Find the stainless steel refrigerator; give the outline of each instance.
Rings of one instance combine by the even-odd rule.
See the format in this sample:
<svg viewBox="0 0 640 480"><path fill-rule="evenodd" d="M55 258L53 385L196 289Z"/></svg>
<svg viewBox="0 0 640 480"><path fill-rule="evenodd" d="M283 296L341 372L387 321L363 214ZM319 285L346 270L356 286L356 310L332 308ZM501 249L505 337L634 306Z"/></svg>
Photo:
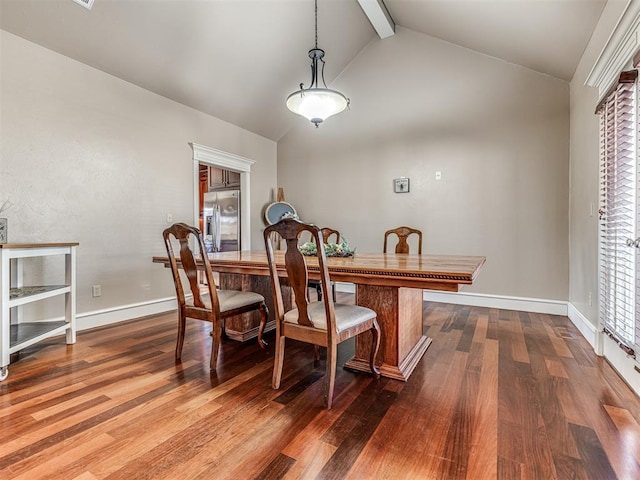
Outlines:
<svg viewBox="0 0 640 480"><path fill-rule="evenodd" d="M224 251L233 251L241 249L240 240L240 190L224 190L205 193L204 200L205 245L209 252Z"/></svg>

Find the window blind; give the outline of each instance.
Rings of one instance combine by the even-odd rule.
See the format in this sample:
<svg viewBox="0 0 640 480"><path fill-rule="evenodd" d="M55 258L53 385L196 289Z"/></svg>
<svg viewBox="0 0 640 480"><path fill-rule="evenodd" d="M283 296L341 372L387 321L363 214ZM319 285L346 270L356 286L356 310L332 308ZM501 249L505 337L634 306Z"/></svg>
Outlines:
<svg viewBox="0 0 640 480"><path fill-rule="evenodd" d="M600 121L600 204L599 215L600 223L599 242L600 286L599 294L601 322L606 333L616 340L628 354L634 355L634 346L640 344L640 328L636 330L638 287L636 278L638 269L637 250L634 244L638 223L637 124L637 70L623 73L617 86L599 107Z"/></svg>

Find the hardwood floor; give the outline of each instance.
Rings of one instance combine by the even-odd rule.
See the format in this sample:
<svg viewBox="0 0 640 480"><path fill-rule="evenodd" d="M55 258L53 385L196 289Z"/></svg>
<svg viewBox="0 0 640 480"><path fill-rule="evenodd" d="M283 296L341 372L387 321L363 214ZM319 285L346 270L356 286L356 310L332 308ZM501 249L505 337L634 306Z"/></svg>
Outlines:
<svg viewBox="0 0 640 480"><path fill-rule="evenodd" d="M0 388L0 478L7 479L291 479L636 479L640 478L640 401L604 360L598 358L566 317L432 303L425 305L425 328L434 341L407 383L338 370L334 408L325 411L322 401L324 364L313 366L313 347L289 341L280 391L271 390L273 345L264 353L253 341L245 344L224 340L218 370L209 374L210 343L209 328L201 322L188 322L182 364L174 364L173 353L176 335L175 313L158 316L79 333L77 345L67 347L60 336L23 351ZM340 349L340 365L353 354L353 342L346 342Z"/></svg>

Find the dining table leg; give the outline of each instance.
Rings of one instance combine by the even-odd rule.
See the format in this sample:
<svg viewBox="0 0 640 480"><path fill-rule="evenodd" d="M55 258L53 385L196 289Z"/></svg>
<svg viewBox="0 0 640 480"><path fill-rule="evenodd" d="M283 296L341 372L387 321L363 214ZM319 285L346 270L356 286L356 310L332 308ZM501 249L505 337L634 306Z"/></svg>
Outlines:
<svg viewBox="0 0 640 480"><path fill-rule="evenodd" d="M433 340L423 334L423 298L421 289L397 287L356 284L356 303L374 310L377 314L377 318L381 331L381 342L376 362L383 376L399 380L406 381ZM369 358L371 346L371 334L367 332L356 336L354 357L345 364L346 368L362 371L370 372L369 363Z"/></svg>
<svg viewBox="0 0 640 480"><path fill-rule="evenodd" d="M264 298L269 312L269 317L265 328L265 332L275 329L275 308L270 278L267 276L245 274L225 273L220 272L219 286L222 289L246 291L250 291L261 294ZM257 337L261 318L259 311L254 311L227 318L225 321L225 334L231 339L243 342ZM283 301L285 309L291 309L292 299L292 291L286 279L281 279L282 285Z"/></svg>

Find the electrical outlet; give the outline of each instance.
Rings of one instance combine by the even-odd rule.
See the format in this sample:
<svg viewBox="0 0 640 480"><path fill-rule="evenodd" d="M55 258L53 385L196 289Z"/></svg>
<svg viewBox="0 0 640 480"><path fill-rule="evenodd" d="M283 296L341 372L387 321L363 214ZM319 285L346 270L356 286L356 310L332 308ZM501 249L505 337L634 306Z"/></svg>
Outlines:
<svg viewBox="0 0 640 480"><path fill-rule="evenodd" d="M592 292L589 292L588 297L588 302L589 306L592 306Z"/></svg>
<svg viewBox="0 0 640 480"><path fill-rule="evenodd" d="M101 285L96 285L92 286L92 297L100 297L101 295Z"/></svg>
<svg viewBox="0 0 640 480"><path fill-rule="evenodd" d="M168 223L172 223L173 221L173 217L171 213L167 213L166 218L166 222Z"/></svg>
<svg viewBox="0 0 640 480"><path fill-rule="evenodd" d="M436 171L435 174L435 179L437 180L441 180L442 176L441 171Z"/></svg>

